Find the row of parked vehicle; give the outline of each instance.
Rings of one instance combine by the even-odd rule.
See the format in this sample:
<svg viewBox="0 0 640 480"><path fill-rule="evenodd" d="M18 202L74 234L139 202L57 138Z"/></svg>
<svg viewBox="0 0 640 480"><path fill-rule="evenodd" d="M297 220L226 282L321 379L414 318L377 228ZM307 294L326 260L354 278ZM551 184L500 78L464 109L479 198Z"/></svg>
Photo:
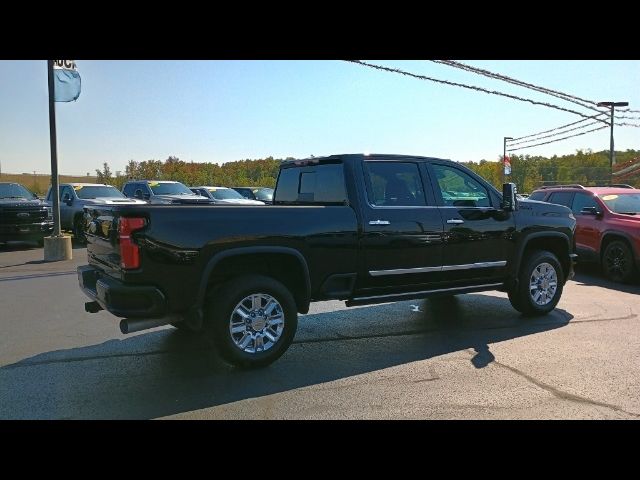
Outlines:
<svg viewBox="0 0 640 480"><path fill-rule="evenodd" d="M61 226L62 230L73 232L75 241L84 243L83 211L85 206L102 205L163 204L264 205L273 201L273 189L262 187L236 187L232 188L207 186L188 187L178 181L163 181L143 180L127 182L124 186L122 192L110 185L89 183L63 183L59 185ZM0 242L13 241L33 241L42 246L44 237L51 235L53 228L52 203L53 199L50 187L44 200L18 183L0 183Z"/></svg>

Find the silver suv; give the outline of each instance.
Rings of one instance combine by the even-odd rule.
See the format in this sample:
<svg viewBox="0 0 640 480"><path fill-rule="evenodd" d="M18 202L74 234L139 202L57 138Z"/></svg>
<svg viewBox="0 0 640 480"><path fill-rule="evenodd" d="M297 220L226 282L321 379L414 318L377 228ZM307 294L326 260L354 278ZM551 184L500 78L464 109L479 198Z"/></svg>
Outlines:
<svg viewBox="0 0 640 480"><path fill-rule="evenodd" d="M123 195L118 189L113 186L103 184L81 183L59 183L60 201L60 209L61 227L63 230L72 231L74 235L74 239L79 243L84 243L85 239L83 225L83 206L90 205L103 204L107 205L126 204L146 204L147 202L141 200L128 198ZM46 197L47 204L52 205L51 186Z"/></svg>

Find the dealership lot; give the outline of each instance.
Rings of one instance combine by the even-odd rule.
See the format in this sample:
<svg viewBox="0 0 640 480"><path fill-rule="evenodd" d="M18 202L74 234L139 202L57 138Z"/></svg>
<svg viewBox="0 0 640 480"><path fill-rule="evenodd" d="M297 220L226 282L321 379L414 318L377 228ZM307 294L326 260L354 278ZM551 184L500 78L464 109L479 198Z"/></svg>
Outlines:
<svg viewBox="0 0 640 480"><path fill-rule="evenodd" d="M505 294L496 292L462 295L449 300L402 302L348 309L338 301L313 304L308 315L302 316L294 344L280 360L263 370L241 371L224 365L202 340L168 326L127 336L120 334L116 318L107 313L85 314L83 307L86 298L78 288L75 269L86 262L86 249L75 249L73 261L43 264L43 250L21 245L0 246L0 419L100 418L182 418L195 419L242 418L416 418L420 419L529 418L640 418L640 284L620 285L606 281L593 269L580 269L576 278L568 283L557 310L544 318L524 319L510 306Z"/></svg>

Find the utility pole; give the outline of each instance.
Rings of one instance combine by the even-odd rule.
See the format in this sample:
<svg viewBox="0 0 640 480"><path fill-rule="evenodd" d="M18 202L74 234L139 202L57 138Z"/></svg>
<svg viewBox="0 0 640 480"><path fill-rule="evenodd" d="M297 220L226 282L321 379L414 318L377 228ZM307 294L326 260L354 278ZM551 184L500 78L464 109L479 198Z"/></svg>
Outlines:
<svg viewBox="0 0 640 480"><path fill-rule="evenodd" d="M510 137L504 137L503 140L503 153L502 174L502 184L506 183L505 163L506 157L506 144L507 140L511 140L514 138Z"/></svg>
<svg viewBox="0 0 640 480"><path fill-rule="evenodd" d="M610 183L613 183L613 167L616 163L615 159L614 140L613 132L614 126L614 115L615 107L625 107L630 104L627 102L601 102L597 103L598 107L610 107Z"/></svg>

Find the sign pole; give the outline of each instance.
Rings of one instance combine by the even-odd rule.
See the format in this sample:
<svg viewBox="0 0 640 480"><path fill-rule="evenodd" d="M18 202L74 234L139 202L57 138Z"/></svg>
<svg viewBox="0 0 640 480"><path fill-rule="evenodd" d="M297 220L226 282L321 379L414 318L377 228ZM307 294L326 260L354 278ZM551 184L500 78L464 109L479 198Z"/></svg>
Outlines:
<svg viewBox="0 0 640 480"><path fill-rule="evenodd" d="M49 99L49 115L51 158L51 192L54 227L52 236L44 238L44 261L53 261L70 260L72 257L72 251L71 238L61 234L60 210L59 200L57 148L56 133L55 108L55 91L53 65L53 60L47 60L48 83Z"/></svg>
<svg viewBox="0 0 640 480"><path fill-rule="evenodd" d="M51 159L51 181L52 185L51 190L52 194L54 227L53 236L57 237L61 236L60 210L59 199L59 187L57 151L55 108L55 98L53 66L53 60L47 60L48 81L49 103L49 117L50 137Z"/></svg>

